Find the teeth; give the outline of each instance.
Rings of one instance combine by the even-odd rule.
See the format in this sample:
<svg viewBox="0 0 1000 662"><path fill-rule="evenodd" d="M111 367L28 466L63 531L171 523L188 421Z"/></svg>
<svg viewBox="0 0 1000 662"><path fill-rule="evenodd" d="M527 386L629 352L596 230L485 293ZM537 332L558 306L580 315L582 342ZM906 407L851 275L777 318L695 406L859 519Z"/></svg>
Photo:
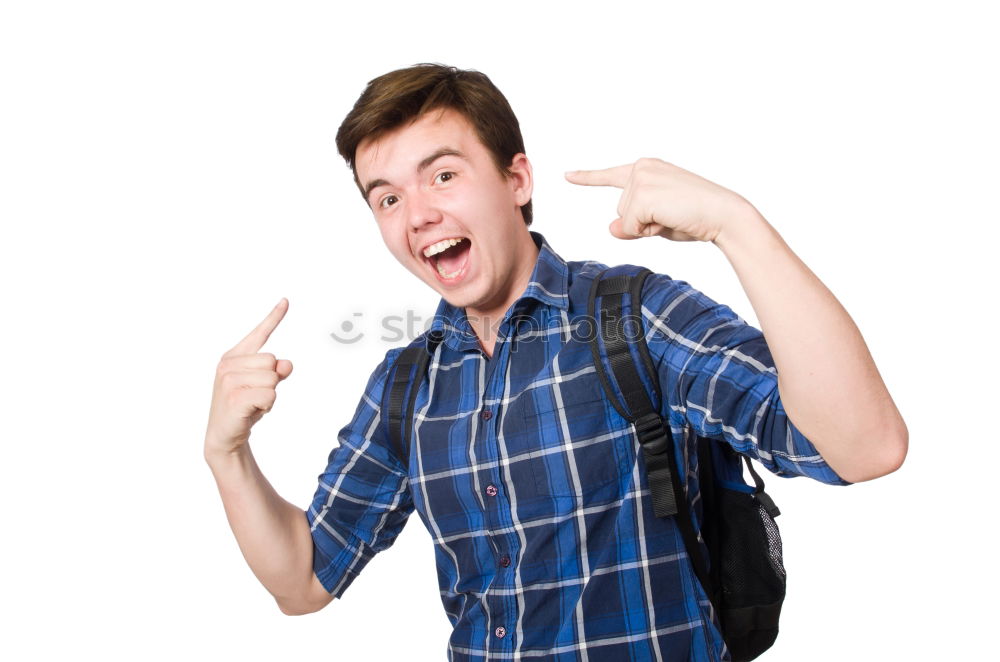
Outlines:
<svg viewBox="0 0 1000 662"><path fill-rule="evenodd" d="M448 279L454 278L459 272L457 271L453 273L446 273L443 268L439 265L436 266L438 272L443 278Z"/></svg>
<svg viewBox="0 0 1000 662"><path fill-rule="evenodd" d="M428 247L424 251L424 256L429 258L465 240L462 238L452 238L440 241Z"/></svg>

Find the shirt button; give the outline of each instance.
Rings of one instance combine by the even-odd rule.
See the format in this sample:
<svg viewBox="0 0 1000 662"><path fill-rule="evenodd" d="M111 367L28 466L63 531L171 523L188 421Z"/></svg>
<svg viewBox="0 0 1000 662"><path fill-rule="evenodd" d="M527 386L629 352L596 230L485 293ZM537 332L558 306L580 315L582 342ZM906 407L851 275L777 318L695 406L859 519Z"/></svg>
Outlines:
<svg viewBox="0 0 1000 662"><path fill-rule="evenodd" d="M492 417L492 411L488 409L486 409L481 412L481 416L482 420L487 421L491 419Z"/></svg>
<svg viewBox="0 0 1000 662"><path fill-rule="evenodd" d="M498 626L495 630L495 635L499 638L503 638L506 634L506 629L502 626Z"/></svg>
<svg viewBox="0 0 1000 662"><path fill-rule="evenodd" d="M499 562L502 567L507 567L510 565L511 561L509 556L508 555L504 555L500 558Z"/></svg>
<svg viewBox="0 0 1000 662"><path fill-rule="evenodd" d="M492 497L497 495L498 491L495 485L490 484L486 488L486 494Z"/></svg>

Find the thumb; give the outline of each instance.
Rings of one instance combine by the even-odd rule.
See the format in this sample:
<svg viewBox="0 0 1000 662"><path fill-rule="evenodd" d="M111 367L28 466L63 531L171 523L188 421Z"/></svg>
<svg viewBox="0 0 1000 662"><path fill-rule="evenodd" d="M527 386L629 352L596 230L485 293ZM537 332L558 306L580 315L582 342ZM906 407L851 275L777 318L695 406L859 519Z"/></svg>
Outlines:
<svg viewBox="0 0 1000 662"><path fill-rule="evenodd" d="M277 361L275 369L279 377L279 381L283 380L289 376L293 369L292 363L288 360L281 359Z"/></svg>
<svg viewBox="0 0 1000 662"><path fill-rule="evenodd" d="M609 231L615 238L626 240L633 240L640 237L625 232L622 218L616 218L609 226Z"/></svg>

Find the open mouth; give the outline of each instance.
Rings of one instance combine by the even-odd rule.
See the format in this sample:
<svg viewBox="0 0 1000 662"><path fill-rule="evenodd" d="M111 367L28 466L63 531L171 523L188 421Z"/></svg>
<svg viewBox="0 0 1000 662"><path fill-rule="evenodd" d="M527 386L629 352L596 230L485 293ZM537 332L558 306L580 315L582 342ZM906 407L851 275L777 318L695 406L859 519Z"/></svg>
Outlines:
<svg viewBox="0 0 1000 662"><path fill-rule="evenodd" d="M471 243L467 238L457 237L440 241L424 249L423 254L432 267L436 270L440 279L446 281L456 280L463 272L468 262Z"/></svg>

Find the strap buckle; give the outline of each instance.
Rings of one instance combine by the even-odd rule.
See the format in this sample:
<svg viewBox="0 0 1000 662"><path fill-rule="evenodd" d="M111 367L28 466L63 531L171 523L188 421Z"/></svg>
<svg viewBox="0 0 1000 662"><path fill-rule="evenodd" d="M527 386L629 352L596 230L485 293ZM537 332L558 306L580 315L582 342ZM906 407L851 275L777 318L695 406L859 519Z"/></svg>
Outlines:
<svg viewBox="0 0 1000 662"><path fill-rule="evenodd" d="M657 413L653 412L639 417L634 423L638 438L647 456L655 456L664 453L669 445L669 438L661 417Z"/></svg>

